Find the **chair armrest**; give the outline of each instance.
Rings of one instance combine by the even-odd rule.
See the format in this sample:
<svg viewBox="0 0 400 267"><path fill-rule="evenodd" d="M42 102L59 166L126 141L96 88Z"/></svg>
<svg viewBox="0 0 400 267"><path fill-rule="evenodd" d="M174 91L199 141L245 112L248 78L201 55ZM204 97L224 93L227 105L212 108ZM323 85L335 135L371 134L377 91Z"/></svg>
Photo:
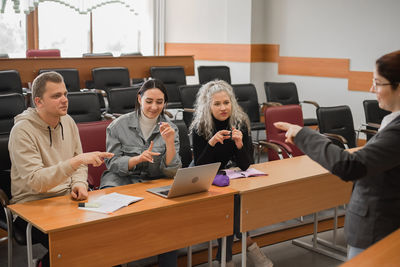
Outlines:
<svg viewBox="0 0 400 267"><path fill-rule="evenodd" d="M279 146L280 149L284 152L291 158L293 154L293 151L289 145L283 142L278 140L274 140L270 139L268 142L275 145ZM260 142L260 145L266 145L267 142L262 140L258 142Z"/></svg>
<svg viewBox="0 0 400 267"><path fill-rule="evenodd" d="M164 109L165 116L166 114L169 118L173 118L173 116L169 111L165 110Z"/></svg>
<svg viewBox="0 0 400 267"><path fill-rule="evenodd" d="M302 102L300 103L311 104L315 106L315 108L319 108L320 107L318 103L314 101L306 100L302 101L299 102Z"/></svg>
<svg viewBox="0 0 400 267"><path fill-rule="evenodd" d="M108 112L103 112L101 116L102 116L103 119L108 120L114 120L117 118L113 115L115 114L106 113Z"/></svg>
<svg viewBox="0 0 400 267"><path fill-rule="evenodd" d="M378 131L377 130L365 129L360 129L358 130L354 130L357 132L361 132L367 134L375 135Z"/></svg>
<svg viewBox="0 0 400 267"><path fill-rule="evenodd" d="M333 141L337 141L341 143L346 148L348 148L348 144L347 139L340 135L337 134L327 133L322 134L328 138Z"/></svg>
<svg viewBox="0 0 400 267"><path fill-rule="evenodd" d="M253 142L254 147L255 146L259 146L260 145L264 147L268 147L266 148L271 149L275 151L276 153L281 154L282 154L282 150L280 146L273 143L268 142L263 140L258 141L260 142Z"/></svg>
<svg viewBox="0 0 400 267"><path fill-rule="evenodd" d="M195 109L191 108L184 108L183 110L184 112L193 113L195 112Z"/></svg>
<svg viewBox="0 0 400 267"><path fill-rule="evenodd" d="M375 129L377 130L379 129L381 125L380 124L368 122L369 123L363 123L362 126L370 127Z"/></svg>
<svg viewBox="0 0 400 267"><path fill-rule="evenodd" d="M260 108L269 107L278 106L282 106L282 104L278 102L265 102L260 104Z"/></svg>

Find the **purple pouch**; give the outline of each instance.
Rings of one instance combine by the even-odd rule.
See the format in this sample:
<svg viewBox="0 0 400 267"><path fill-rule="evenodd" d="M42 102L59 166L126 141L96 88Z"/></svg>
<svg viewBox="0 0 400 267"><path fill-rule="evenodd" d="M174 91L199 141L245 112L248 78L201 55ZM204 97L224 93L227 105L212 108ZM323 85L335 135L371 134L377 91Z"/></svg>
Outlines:
<svg viewBox="0 0 400 267"><path fill-rule="evenodd" d="M218 173L215 177L212 184L220 187L228 186L230 183L229 177L228 176L224 174Z"/></svg>

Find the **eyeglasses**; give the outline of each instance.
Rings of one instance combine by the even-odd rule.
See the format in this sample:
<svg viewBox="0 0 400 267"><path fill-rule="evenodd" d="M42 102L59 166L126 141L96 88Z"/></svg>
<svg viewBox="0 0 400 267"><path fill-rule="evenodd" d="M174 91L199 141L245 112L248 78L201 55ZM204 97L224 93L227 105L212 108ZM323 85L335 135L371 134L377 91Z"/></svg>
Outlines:
<svg viewBox="0 0 400 267"><path fill-rule="evenodd" d="M377 83L375 79L372 80L372 85L375 90L377 89L377 86L383 86L392 85L392 83Z"/></svg>

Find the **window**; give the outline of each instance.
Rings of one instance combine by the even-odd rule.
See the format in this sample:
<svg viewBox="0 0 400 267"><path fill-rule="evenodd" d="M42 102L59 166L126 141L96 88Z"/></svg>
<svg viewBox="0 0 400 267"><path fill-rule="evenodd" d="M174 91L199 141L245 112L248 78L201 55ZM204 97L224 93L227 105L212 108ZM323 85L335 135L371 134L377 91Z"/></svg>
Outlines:
<svg viewBox="0 0 400 267"><path fill-rule="evenodd" d="M10 58L19 57L25 57L26 53L26 16L24 13L18 14L14 13L14 12L11 0L6 2L5 12L2 14L0 14L0 50L0 54L8 54Z"/></svg>
<svg viewBox="0 0 400 267"><path fill-rule="evenodd" d="M93 27L93 53L112 52L114 56L118 56L122 53L138 52L140 49L140 33L139 16L129 10L123 5L116 3L97 8L92 11Z"/></svg>
<svg viewBox="0 0 400 267"><path fill-rule="evenodd" d="M80 14L74 10L58 3L50 2L44 2L39 5L38 13L39 27L39 49L60 49L62 57L81 57L82 54L90 51L90 14Z"/></svg>

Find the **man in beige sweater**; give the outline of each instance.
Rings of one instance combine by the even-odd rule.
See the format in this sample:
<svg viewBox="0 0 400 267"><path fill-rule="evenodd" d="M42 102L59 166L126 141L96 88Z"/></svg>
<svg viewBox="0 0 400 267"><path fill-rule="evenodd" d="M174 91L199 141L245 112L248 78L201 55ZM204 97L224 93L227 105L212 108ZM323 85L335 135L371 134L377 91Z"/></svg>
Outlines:
<svg viewBox="0 0 400 267"><path fill-rule="evenodd" d="M8 148L12 165L11 170L11 183L12 203L18 203L69 194L73 199L82 200L87 199L87 165L99 166L103 163L103 159L112 157L113 153L98 152L83 153L77 127L72 118L67 114L68 106L67 91L62 76L55 72L48 72L40 75L33 81L32 90L32 99L35 104L36 108L29 108L15 118L15 124L11 131ZM39 242L48 247L48 237L36 229L32 229L33 242ZM27 223L18 217L15 221L16 226L25 227ZM42 262L42 266L46 266L48 262L48 256Z"/></svg>

